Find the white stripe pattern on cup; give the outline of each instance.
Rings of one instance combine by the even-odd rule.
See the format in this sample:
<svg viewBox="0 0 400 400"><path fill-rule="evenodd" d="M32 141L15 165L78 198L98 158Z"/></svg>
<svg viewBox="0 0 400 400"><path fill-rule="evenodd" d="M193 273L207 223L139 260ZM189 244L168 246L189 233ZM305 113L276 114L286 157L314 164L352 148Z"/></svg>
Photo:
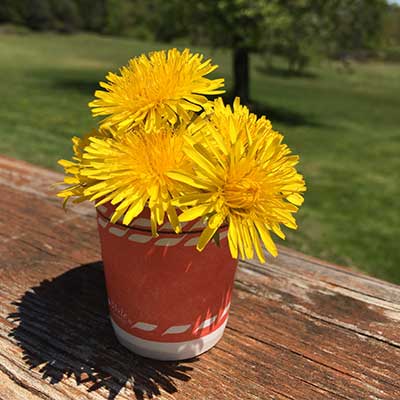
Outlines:
<svg viewBox="0 0 400 400"><path fill-rule="evenodd" d="M228 235L228 230L224 230L226 231L221 232L219 236L220 241L221 240L227 237Z"/></svg>
<svg viewBox="0 0 400 400"><path fill-rule="evenodd" d="M162 335L171 334L177 334L186 332L191 326L191 324L186 324L188 325L181 325L173 326L164 331Z"/></svg>
<svg viewBox="0 0 400 400"><path fill-rule="evenodd" d="M101 205L97 207L99 211L103 213L107 213L108 210L107 207L103 206L105 205Z"/></svg>
<svg viewBox="0 0 400 400"><path fill-rule="evenodd" d="M199 221L197 222L193 225L192 226L190 229L190 231L192 231L198 229L204 229L206 226L207 225L202 222L203 221Z"/></svg>
<svg viewBox="0 0 400 400"><path fill-rule="evenodd" d="M196 246L198 242L198 240L200 236L195 236L188 240L184 243L184 246Z"/></svg>
<svg viewBox="0 0 400 400"><path fill-rule="evenodd" d="M143 218L138 218L133 221L132 226L145 227L150 228L151 226L151 224L150 220Z"/></svg>
<svg viewBox="0 0 400 400"><path fill-rule="evenodd" d="M110 227L109 230L110 233L116 236L121 237L122 237L128 232L129 228L123 229L115 227Z"/></svg>
<svg viewBox="0 0 400 400"><path fill-rule="evenodd" d="M187 247L193 247L197 245L200 235L201 234L193 236L193 234L188 235L182 234L178 236L165 238L153 238L150 233L148 234L144 234L136 232L128 236L128 240L133 242L145 244L153 240L155 246L170 247L182 244ZM97 220L100 226L104 229L108 228L109 233L120 238L125 237L127 232L129 231L129 228L123 228L111 223L100 215L99 214ZM134 228L136 225L142 227L150 227L150 220L143 218L137 218L131 228ZM228 236L228 231L227 229L220 233L220 241ZM160 228L168 228L171 227L168 221ZM191 230L200 222L198 222L189 229ZM196 226L200 228L200 225ZM99 208L103 206L99 206Z"/></svg>
<svg viewBox="0 0 400 400"><path fill-rule="evenodd" d="M201 322L198 327L194 331L195 334L200 330L208 327L214 323L217 319L220 320L224 318L228 312L230 307L230 302L224 309L219 318L217 314ZM186 324L184 325L175 325L168 328L161 335L172 334L177 334L186 332L193 324ZM158 325L141 322L137 322L131 325L132 328L136 328L148 332L153 331L157 329Z"/></svg>
<svg viewBox="0 0 400 400"><path fill-rule="evenodd" d="M136 328L145 331L154 331L157 327L157 325L145 323L146 322L138 322L134 324L133 323L132 328Z"/></svg>
<svg viewBox="0 0 400 400"><path fill-rule="evenodd" d="M151 236L139 234L131 234L128 238L128 240L139 243L146 243L152 240L154 238Z"/></svg>
<svg viewBox="0 0 400 400"><path fill-rule="evenodd" d="M222 319L228 312L230 307L230 302L224 309L222 313L220 318Z"/></svg>
<svg viewBox="0 0 400 400"><path fill-rule="evenodd" d="M197 333L198 331L207 327L214 323L217 318L216 314L215 316L212 317L208 319L203 321L194 331L194 333Z"/></svg>
<svg viewBox="0 0 400 400"><path fill-rule="evenodd" d="M98 222L101 227L104 228L108 225L108 221L99 216L98 218Z"/></svg>
<svg viewBox="0 0 400 400"><path fill-rule="evenodd" d="M171 222L167 222L163 224L159 229L160 231L165 230L173 231L173 228L171 224L169 223ZM184 226L183 224L182 226Z"/></svg>
<svg viewBox="0 0 400 400"><path fill-rule="evenodd" d="M158 239L155 243L156 246L164 246L168 247L177 245L178 244L183 240L185 239L185 236L181 236L183 237L173 238L164 238Z"/></svg>

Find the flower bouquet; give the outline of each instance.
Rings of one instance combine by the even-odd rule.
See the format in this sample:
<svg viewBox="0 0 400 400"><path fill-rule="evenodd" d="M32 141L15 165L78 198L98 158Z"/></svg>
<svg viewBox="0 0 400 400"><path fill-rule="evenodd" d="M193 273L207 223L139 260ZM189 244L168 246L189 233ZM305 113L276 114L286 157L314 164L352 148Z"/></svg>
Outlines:
<svg viewBox="0 0 400 400"><path fill-rule="evenodd" d="M109 73L90 104L94 116L106 116L97 128L82 138L73 137L73 160L59 160L65 171L64 188L57 194L67 202L71 197L75 203L89 200L95 203L105 272L111 319L117 337L121 343L138 354L157 359L174 360L193 357L213 347L221 337L227 321L237 258L252 259L255 255L265 263L264 248L275 257L278 252L271 237L271 232L284 239L281 224L296 230L296 223L293 215L302 203L305 184L302 176L294 169L299 160L282 141L284 136L273 130L269 120L255 115L236 98L232 107L224 104L220 97L212 101L206 96L222 94L224 79L207 79L207 75L218 67L198 54L172 49L134 58L117 74Z"/></svg>

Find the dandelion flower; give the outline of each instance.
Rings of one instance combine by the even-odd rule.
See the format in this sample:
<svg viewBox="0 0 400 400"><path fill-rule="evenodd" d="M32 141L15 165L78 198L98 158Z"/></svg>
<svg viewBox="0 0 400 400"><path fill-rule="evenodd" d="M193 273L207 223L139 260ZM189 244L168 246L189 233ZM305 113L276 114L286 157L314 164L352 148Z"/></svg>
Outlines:
<svg viewBox="0 0 400 400"><path fill-rule="evenodd" d="M84 195L92 201L97 200L96 206L109 202L117 206L110 222L117 222L122 216L122 223L128 225L147 205L151 212L151 218L152 234L156 235L157 225L163 224L165 213L176 233L180 232L180 227L176 211L171 202L172 197L177 196L182 185L168 177L167 173L172 170L190 171L191 163L183 151L184 137L187 131L185 125L174 127L166 125L151 132L146 131L142 125L133 130L112 138L101 139L94 137L90 138L90 145L86 147L83 157L85 161L85 167L81 174L98 182L84 189Z"/></svg>
<svg viewBox="0 0 400 400"><path fill-rule="evenodd" d="M211 65L211 60L203 61L203 56L199 54L193 54L186 48L182 53L176 49L172 49L167 52L159 51L131 59L128 65L120 69L120 75L110 73L106 76L107 82L101 82L100 86L106 90L96 90L95 95L96 99L89 103L94 116L109 115L102 123L116 126L118 129L127 130L139 124L144 123L147 130L160 126L162 118L173 124L179 120L188 122L190 118L188 111L197 112L207 108L208 100L206 95L222 94L224 90L219 90L223 85L224 79L209 79L204 76L217 69L217 65Z"/></svg>
<svg viewBox="0 0 400 400"><path fill-rule="evenodd" d="M90 144L90 138L94 137L97 138L104 138L109 137L113 134L109 131L101 128L98 130L94 129L82 138L76 136L72 138L74 156L73 154L72 160L68 160L62 159L57 162L64 168L65 174L64 181L57 184L60 185L67 185L67 187L59 192L57 196L64 199L63 207L65 207L70 198L74 198L73 203L79 203L88 199L88 196L84 196L84 190L95 182L94 180L82 175L81 171L85 163L83 156L85 147Z"/></svg>
<svg viewBox="0 0 400 400"><path fill-rule="evenodd" d="M233 113L229 107L220 108L217 115L210 118L210 122L203 125L201 129L207 131L203 136L199 130L197 136L209 139L200 141L190 138L186 139L187 145L185 152L194 164L192 173L173 171L167 175L173 179L191 186L196 192L178 197L174 203L181 207L189 207L178 217L182 221L189 221L199 217L207 220L207 225L200 237L196 248L201 251L216 233L223 223L229 223L228 242L232 256L252 259L255 251L261 261L265 263L261 242L272 255L277 256L277 249L271 238L270 230L282 238L285 237L280 227L281 224L293 229L297 228L293 214L303 202L302 192L306 190L303 178L294 168L298 161L298 156L291 155L290 149L282 142L283 136L272 130L270 124L254 117L236 101L236 107ZM214 131L214 145L210 145L209 131Z"/></svg>
<svg viewBox="0 0 400 400"><path fill-rule="evenodd" d="M258 119L255 114L251 113L247 107L240 104L240 99L236 97L232 107L224 104L222 98L219 97L212 102L210 107L201 117L196 120L197 125L200 125L203 119L202 129L197 129L197 134L194 134L194 138L199 141L207 140L208 146L213 146L216 141L222 141L226 144L235 142L240 136L240 140L251 143L253 139L257 138L260 132L270 132L272 135L277 133L272 129L272 123L263 116Z"/></svg>

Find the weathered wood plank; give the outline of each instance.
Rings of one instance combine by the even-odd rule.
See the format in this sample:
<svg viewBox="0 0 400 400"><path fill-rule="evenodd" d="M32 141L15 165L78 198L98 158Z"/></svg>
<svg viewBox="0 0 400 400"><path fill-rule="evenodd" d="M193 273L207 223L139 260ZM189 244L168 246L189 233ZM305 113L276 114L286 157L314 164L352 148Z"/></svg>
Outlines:
<svg viewBox="0 0 400 400"><path fill-rule="evenodd" d="M18 400L38 400L43 398L38 395L34 394L30 391L25 389L20 381L18 382L11 381L13 377L6 374L1 370L2 368L0 363L0 393L4 398Z"/></svg>
<svg viewBox="0 0 400 400"><path fill-rule="evenodd" d="M361 294L357 291L345 290L323 282L319 284L310 280L306 277L301 280L283 269L278 270L269 266L256 278L250 275L246 274L241 282L238 274L238 284L243 283L243 289L251 292L257 295L272 298L280 298L284 300L286 306L313 317L379 340L387 342L400 348L400 337L398 329L400 318L400 309L399 304L376 299L370 296Z"/></svg>
<svg viewBox="0 0 400 400"><path fill-rule="evenodd" d="M379 299L387 300L393 302L400 303L400 287L394 284L388 282L384 282L378 279L364 275L350 269L342 267L311 257L305 255L285 247L279 247L280 252L280 256L275 259L268 257L268 266L275 266L279 269L285 268L285 266L290 265L290 273L305 278L313 279L319 282L324 282L338 287L342 287L355 292L357 291L363 294ZM264 271L264 266L259 266L258 270ZM256 263L252 262L254 268Z"/></svg>
<svg viewBox="0 0 400 400"><path fill-rule="evenodd" d="M95 221L92 207L82 205L65 213L52 195L51 183L60 179L59 175L28 164L0 157L0 192L3 200L0 204L0 345L0 398L5 400L18 399L215 399L276 399L280 400L375 399L389 400L400 399L400 384L398 378L400 367L400 287L282 248L278 257L262 267L255 262L241 263L237 276L230 320L223 340L211 351L195 360L173 363L151 361L131 354L117 343L107 316L106 296Z"/></svg>

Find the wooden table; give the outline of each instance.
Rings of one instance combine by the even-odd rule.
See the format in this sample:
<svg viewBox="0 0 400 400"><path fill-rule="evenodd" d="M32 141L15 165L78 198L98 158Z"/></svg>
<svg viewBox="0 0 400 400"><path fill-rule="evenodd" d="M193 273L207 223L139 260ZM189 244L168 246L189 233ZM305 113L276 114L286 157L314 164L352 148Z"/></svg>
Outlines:
<svg viewBox="0 0 400 400"><path fill-rule="evenodd" d="M182 362L156 362L133 355L117 343L107 316L106 296L94 212L90 206L80 206L64 212L49 186L62 178L56 173L3 157L0 164L0 400L58 399L231 399L290 399L299 400L358 399L400 399L400 287L304 255L285 248L280 248L280 256L262 267L256 262L240 262L230 319L223 339L214 349L196 359Z"/></svg>

